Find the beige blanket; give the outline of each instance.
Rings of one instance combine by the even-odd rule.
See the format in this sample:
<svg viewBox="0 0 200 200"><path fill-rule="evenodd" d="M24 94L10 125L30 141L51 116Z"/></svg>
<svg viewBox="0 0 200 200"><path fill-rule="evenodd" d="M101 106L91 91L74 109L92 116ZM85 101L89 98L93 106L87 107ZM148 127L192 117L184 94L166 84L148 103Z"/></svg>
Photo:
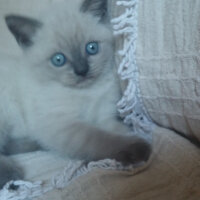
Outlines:
<svg viewBox="0 0 200 200"><path fill-rule="evenodd" d="M113 171L104 171L102 170L94 171L76 180L63 190L57 190L50 192L39 200L78 200L82 199L91 200L166 200L199 200L200 194L199 185L200 187L200 175L199 166L200 168L199 150L186 140L174 134L175 133L158 127L154 134L154 157L152 162L148 169L137 174Z"/></svg>
<svg viewBox="0 0 200 200"><path fill-rule="evenodd" d="M198 148L187 140L178 135L174 132L167 129L157 127L153 133L154 143L154 150L151 164L141 172L136 173L102 170L95 170L75 180L64 189L54 190L37 199L42 200L78 200L82 199L87 200L163 200L196 200L200 199L200 152ZM158 53L162 54L167 45L174 44L174 48L178 49L185 40L175 40L172 34L168 39L168 34L164 34L170 28L174 30L171 25L174 23L174 18L168 16L176 15L176 12L182 13L185 18L189 11L192 19L197 21L199 12L192 12L195 9L200 11L198 0L185 1L179 0L151 0L140 0L139 7L139 27L137 53L137 58L140 69L142 69L141 74L148 75L150 68L153 75L152 68L158 65L156 58L143 62L152 53ZM20 50L18 48L15 41L7 30L2 18L5 13L21 13L34 16L44 7L47 1L51 3L51 0L39 1L18 0L17 3L13 0L0 0L0 36L0 53L5 52L13 55L20 54ZM38 152L33 154L20 155L16 157L26 168L27 177L31 180L45 180L50 178L59 171L62 171L65 165L65 161L47 153ZM142 78L147 76L141 76L141 89L144 102L146 106L147 110L151 111L156 102L148 102L149 93L154 86L148 83L149 88L146 88ZM156 122L169 127L168 123L162 124L165 118L161 118L160 115L152 115L153 112L149 112L151 116ZM199 40L196 40L195 45L197 57L194 58L198 65L199 61ZM158 48L156 41L159 34L159 44L166 41L162 48ZM116 15L120 12L117 7L113 7L113 14ZM184 32L185 24L175 30ZM190 66L184 61L180 61L178 65ZM174 66L177 62L173 62L168 66ZM172 54L177 51L175 49L169 52ZM189 23L186 19L181 23ZM199 38L197 34L191 38ZM191 8L191 2L195 5ZM120 40L119 47L123 43ZM159 23L159 27L154 26ZM165 64L165 59L161 59ZM197 130L195 134L200 134ZM150 33L156 36L150 36ZM173 4L173 9L170 9ZM163 31L160 31L161 27Z"/></svg>

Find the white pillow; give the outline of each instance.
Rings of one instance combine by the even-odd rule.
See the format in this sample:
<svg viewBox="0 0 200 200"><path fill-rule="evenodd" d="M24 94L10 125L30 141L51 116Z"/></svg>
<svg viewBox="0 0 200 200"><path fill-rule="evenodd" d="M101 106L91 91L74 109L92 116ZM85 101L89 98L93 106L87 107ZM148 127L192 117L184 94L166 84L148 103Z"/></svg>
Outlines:
<svg viewBox="0 0 200 200"><path fill-rule="evenodd" d="M191 137L197 137L200 141L200 19L200 1L176 0L169 0L165 1L161 0L140 0L139 7L139 14L138 23L139 27L136 54L137 64L139 71L139 87L141 94L141 98L151 119L156 123L162 126L167 127L181 133Z"/></svg>

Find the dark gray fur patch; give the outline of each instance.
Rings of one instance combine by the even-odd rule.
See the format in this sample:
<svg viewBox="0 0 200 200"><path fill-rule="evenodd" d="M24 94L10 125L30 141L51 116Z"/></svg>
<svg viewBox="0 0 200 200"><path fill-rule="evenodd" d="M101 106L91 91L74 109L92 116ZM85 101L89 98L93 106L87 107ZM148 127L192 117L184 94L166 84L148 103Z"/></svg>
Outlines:
<svg viewBox="0 0 200 200"><path fill-rule="evenodd" d="M107 17L107 11L108 7L107 3L108 4L107 0L85 0L82 5L81 10L83 12L89 12L95 16L99 17L101 22L103 22Z"/></svg>
<svg viewBox="0 0 200 200"><path fill-rule="evenodd" d="M88 63L87 56L81 54L80 47L73 47L71 51L72 53L72 59L73 57L72 63L71 63L75 73L76 74L79 76L86 76L89 71L90 68Z"/></svg>
<svg viewBox="0 0 200 200"><path fill-rule="evenodd" d="M149 158L151 154L152 150L151 145L146 142L141 140L142 141L137 141L137 142L126 147L127 148L120 152L119 152L115 159L121 162L125 165L129 165L130 163L134 164L132 163L146 162Z"/></svg>
<svg viewBox="0 0 200 200"><path fill-rule="evenodd" d="M0 169L0 190L8 181L15 180L19 180L23 179L24 175L23 170L13 161L9 158L7 157L3 157L5 156L0 155L0 164L1 162Z"/></svg>
<svg viewBox="0 0 200 200"><path fill-rule="evenodd" d="M35 33L36 33L37 29L41 27L42 25L43 24L34 19L24 17L15 15L9 15L4 18L9 29L16 39L19 45L23 47L28 47L32 45L33 43L32 38Z"/></svg>
<svg viewBox="0 0 200 200"><path fill-rule="evenodd" d="M37 151L42 149L42 148L37 142L33 141L28 138L24 137L26 138L18 138L16 139L8 138L7 142L4 147L2 153L5 155L13 155L23 153Z"/></svg>

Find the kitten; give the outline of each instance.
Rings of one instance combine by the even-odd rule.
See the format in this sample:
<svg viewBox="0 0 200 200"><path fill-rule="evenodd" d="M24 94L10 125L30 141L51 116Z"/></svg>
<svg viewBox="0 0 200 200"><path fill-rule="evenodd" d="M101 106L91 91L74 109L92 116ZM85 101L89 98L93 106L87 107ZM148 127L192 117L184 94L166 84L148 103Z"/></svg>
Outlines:
<svg viewBox="0 0 200 200"><path fill-rule="evenodd" d="M50 9L48 14L39 21L35 19L13 15L5 16L6 23L9 29L24 52L23 56L17 60L4 57L0 58L0 89L1 93L0 106L0 153L0 188L9 180L23 179L23 171L6 156L7 155L37 150L42 149L56 152L60 155L74 159L82 159L86 161L97 160L107 158L115 159L125 164L135 163L147 160L151 151L151 147L143 140L135 136L124 136L130 129L117 119L115 106L120 97L120 92L116 73L114 69L114 43L112 33L108 21L108 9L106 0L69 0L65 2L58 2Z"/></svg>

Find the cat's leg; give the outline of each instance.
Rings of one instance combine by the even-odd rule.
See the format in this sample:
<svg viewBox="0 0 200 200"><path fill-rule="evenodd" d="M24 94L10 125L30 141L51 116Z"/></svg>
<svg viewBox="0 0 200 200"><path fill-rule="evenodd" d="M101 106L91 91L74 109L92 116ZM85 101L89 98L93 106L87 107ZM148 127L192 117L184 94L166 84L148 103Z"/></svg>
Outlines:
<svg viewBox="0 0 200 200"><path fill-rule="evenodd" d="M4 143L3 148L1 148L1 152L3 152L3 154L0 154L0 188L1 188L8 182L12 180L19 180L23 179L24 176L22 168L17 165L14 161L9 158L9 156L4 156L6 155L10 155L28 152L39 150L41 149L39 145L35 142L26 138L21 138L15 139L7 138L5 142Z"/></svg>
<svg viewBox="0 0 200 200"><path fill-rule="evenodd" d="M110 133L94 127L81 123L75 123L65 128L58 130L53 134L50 129L48 133L44 138L40 133L40 140L47 146L51 149L59 152L63 155L66 155L72 158L82 159L87 161L104 159L109 158L115 159L125 164L136 163L141 161L145 161L148 159L151 152L151 146L146 142L142 139L135 136L126 136L115 134Z"/></svg>
<svg viewBox="0 0 200 200"><path fill-rule="evenodd" d="M5 126L5 123L2 123L0 120L0 189L8 182L12 180L16 180L21 179L24 177L23 171L18 165L15 161L14 161L8 156L2 155L5 153L6 147L10 140L9 137L9 132L11 131L9 127L10 126Z"/></svg>
<svg viewBox="0 0 200 200"><path fill-rule="evenodd" d="M40 145L35 141L28 139L30 138L24 137L22 138L11 138L7 139L7 141L5 145L4 144L3 153L6 155L13 155L23 153L37 151L42 149Z"/></svg>
<svg viewBox="0 0 200 200"><path fill-rule="evenodd" d="M4 156L0 154L0 188L1 188L8 182L12 180L16 180L23 179L23 173L22 169L18 166L17 165L17 164L8 157Z"/></svg>

